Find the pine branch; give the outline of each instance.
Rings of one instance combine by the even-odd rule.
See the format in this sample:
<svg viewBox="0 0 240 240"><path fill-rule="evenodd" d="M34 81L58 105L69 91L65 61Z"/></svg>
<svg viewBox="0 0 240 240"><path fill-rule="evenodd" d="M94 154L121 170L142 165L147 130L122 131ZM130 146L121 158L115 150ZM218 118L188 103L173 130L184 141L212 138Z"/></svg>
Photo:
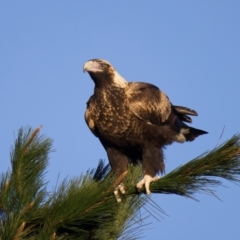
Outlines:
<svg viewBox="0 0 240 240"><path fill-rule="evenodd" d="M87 171L88 173L79 177L68 180L64 180L59 186L57 190L51 194L47 192L44 176L48 162L48 155L51 150L52 140L38 135L40 128L34 130L21 128L11 152L11 158L12 170L2 175L0 182L0 239L57 239L115 239L130 226L134 215L144 203L145 197L132 196L125 200L121 206L118 205L113 195L113 185L114 177L109 171L109 167L100 162L96 170ZM115 229L111 228L114 223Z"/></svg>
<svg viewBox="0 0 240 240"><path fill-rule="evenodd" d="M24 231L28 216L34 215L36 211L44 200L46 192L46 184L44 180L44 176L47 164L48 164L48 156L53 141L48 138L44 138L43 136L38 136L41 126L35 130L29 128L25 129L21 128L18 133L18 136L12 149L10 154L11 160L11 166L12 170L2 175L0 182L0 208L4 213L0 234L1 239L20 239L23 231Z"/></svg>
<svg viewBox="0 0 240 240"><path fill-rule="evenodd" d="M157 181L152 183L150 188L153 193L175 194L187 197L194 198L193 195L198 192L203 192L209 194L211 194L215 196L214 192L211 188L219 186L222 184L219 178L223 178L236 183L240 183L240 134L234 136L223 144L209 152L207 152L189 162L182 166L174 170ZM136 193L136 189L132 187L131 189L131 193ZM143 188L142 192L146 191Z"/></svg>
<svg viewBox="0 0 240 240"><path fill-rule="evenodd" d="M147 216L140 217L136 214L150 199L144 194L144 190L140 193L136 191L135 185L141 177L141 167L129 166L128 173L124 181L126 188L126 194L122 195L122 202L118 205L113 194L114 186L114 177L107 165L100 161L97 168L89 171L84 175L63 181L53 193L47 193L44 175L48 162L48 155L51 150L52 140L38 135L39 129L34 131L30 129L20 129L17 139L11 153L12 170L2 175L0 183L0 240L7 239L22 239L26 240L39 239L50 239L54 240L71 239L138 239L139 228L144 227L143 221ZM211 151L204 154L171 172L159 180L151 184L151 192L156 193L175 194L192 198L196 192L214 193L211 188L221 185L221 181L215 177L226 179L238 183L240 174L240 135L235 135L225 143Z"/></svg>

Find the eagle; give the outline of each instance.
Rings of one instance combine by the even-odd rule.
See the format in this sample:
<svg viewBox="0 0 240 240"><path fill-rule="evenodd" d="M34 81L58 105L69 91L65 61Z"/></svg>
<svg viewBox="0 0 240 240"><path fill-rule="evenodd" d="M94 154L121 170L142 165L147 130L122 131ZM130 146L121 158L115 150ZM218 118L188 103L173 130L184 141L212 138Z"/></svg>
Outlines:
<svg viewBox="0 0 240 240"><path fill-rule="evenodd" d="M197 112L186 107L172 105L166 94L153 84L142 82L127 82L108 61L101 59L93 59L88 61L84 64L83 71L88 72L95 85L94 92L87 102L87 107L85 113L85 120L92 133L99 139L107 154L110 165L116 177L116 187L114 194L119 202L119 192L125 193L123 181L128 169L128 164L142 164L143 179L136 184L137 189L141 189L144 185L147 194L150 194L150 183L159 179L158 174L164 172L165 168L163 152L164 147L174 142L184 143L186 141L192 141L200 135L208 133L205 131L188 126L185 122L189 123L193 122L189 116L198 116Z"/></svg>

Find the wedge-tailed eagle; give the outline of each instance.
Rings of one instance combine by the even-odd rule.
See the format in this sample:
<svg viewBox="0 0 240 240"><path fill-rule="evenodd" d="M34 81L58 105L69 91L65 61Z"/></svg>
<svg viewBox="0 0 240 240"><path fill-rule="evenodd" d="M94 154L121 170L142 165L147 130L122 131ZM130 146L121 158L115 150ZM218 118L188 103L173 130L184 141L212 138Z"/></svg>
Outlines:
<svg viewBox="0 0 240 240"><path fill-rule="evenodd" d="M163 147L174 142L179 142L192 141L200 135L208 133L205 131L190 127L183 122L191 123L191 119L188 115L197 116L197 112L186 107L176 106L172 105L167 96L157 87L149 83L141 82L127 82L108 61L101 59L94 59L87 61L84 65L84 71L87 71L94 82L95 86L93 94L88 101L85 116L86 123L92 132L100 141L107 153L110 165L115 174L118 184L122 181L127 172L128 167L128 163L142 163L143 179L136 185L139 190L145 185L146 193L150 194L149 184L159 178L155 176L159 173L163 173L165 168L163 153ZM114 193L118 196L118 190L124 193L124 188L121 184Z"/></svg>

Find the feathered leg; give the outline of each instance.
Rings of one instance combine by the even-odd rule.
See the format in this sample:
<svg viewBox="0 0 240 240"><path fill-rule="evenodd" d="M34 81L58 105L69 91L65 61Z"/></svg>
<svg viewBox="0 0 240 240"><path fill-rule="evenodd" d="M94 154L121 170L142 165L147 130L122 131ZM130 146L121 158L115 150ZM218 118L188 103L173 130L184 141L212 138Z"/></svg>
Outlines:
<svg viewBox="0 0 240 240"><path fill-rule="evenodd" d="M160 177L155 175L159 173L159 172L163 173L165 168L164 162L162 149L158 149L158 148L151 144L147 144L143 149L142 154L142 162L143 174L144 176L142 180L138 182L136 186L139 190L145 185L146 193L149 194L151 193L150 188L150 183L159 179Z"/></svg>
<svg viewBox="0 0 240 240"><path fill-rule="evenodd" d="M116 198L117 202L121 202L121 197L120 199L119 193L120 191L123 195L125 192L125 190L123 180L127 173L128 158L121 152L114 148L106 148L110 165L115 174L116 179L115 180L114 185L117 186L114 191L114 194Z"/></svg>

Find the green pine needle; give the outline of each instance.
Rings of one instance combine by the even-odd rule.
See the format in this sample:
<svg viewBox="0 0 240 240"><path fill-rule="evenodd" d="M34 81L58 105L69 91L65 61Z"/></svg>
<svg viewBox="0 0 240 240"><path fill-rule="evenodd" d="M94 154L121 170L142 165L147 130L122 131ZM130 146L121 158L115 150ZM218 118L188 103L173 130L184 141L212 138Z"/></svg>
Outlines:
<svg viewBox="0 0 240 240"><path fill-rule="evenodd" d="M207 152L183 165L174 170L157 181L152 183L150 188L153 193L175 194L192 198L195 193L200 192L209 193L215 196L214 191L210 189L221 185L220 177L236 183L240 183L240 134L234 136L223 144L209 152Z"/></svg>
<svg viewBox="0 0 240 240"><path fill-rule="evenodd" d="M46 189L46 182L44 178L48 161L49 154L52 150L52 140L43 136L39 136L40 127L35 130L21 128L11 152L11 171L2 174L0 181L0 240L14 239L30 240L39 239L63 240L68 239L139 239L146 225L145 221L148 216L139 212L148 202L154 210L152 214L165 213L149 197L144 194L145 188L139 193L135 186L141 177L141 167L129 166L128 173L124 181L127 194L121 195L122 201L119 205L113 195L114 185L114 176L111 172L109 166L100 161L96 169L90 170L85 174L71 179L62 181L53 193L48 193ZM196 158L166 175L156 182L152 182L150 188L153 193L174 194L194 198L194 194L201 192L214 195L213 187L221 185L220 177L236 183L240 182L240 135L236 135L220 146Z"/></svg>

